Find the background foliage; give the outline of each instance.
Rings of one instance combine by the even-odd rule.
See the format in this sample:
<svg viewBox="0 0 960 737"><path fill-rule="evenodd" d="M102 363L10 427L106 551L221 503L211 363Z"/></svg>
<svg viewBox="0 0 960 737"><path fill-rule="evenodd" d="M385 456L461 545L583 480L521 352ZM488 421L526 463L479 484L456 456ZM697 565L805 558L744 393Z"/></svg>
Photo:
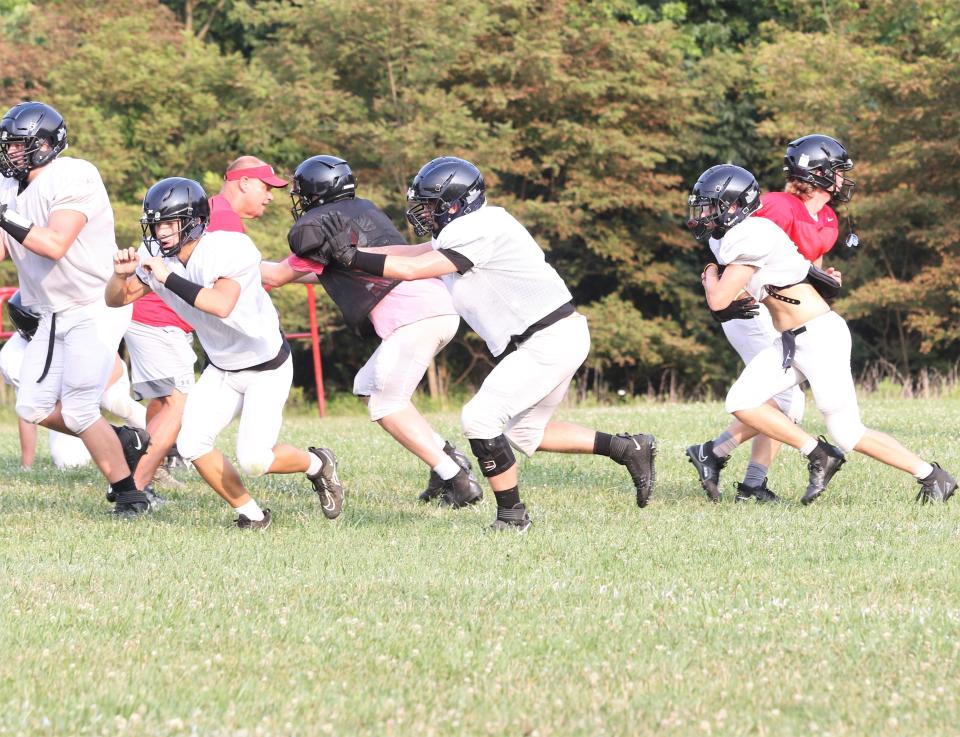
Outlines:
<svg viewBox="0 0 960 737"><path fill-rule="evenodd" d="M756 172L766 190L782 186L781 157L787 141L812 131L831 134L846 142L856 162L857 195L847 209L864 244L857 251L838 246L828 260L844 271L848 292L838 307L855 329L856 368L878 361L901 376L954 369L960 337L960 167L960 10L956 4L930 1L779 0L682 2L497 0L466 4L324 0L261 2L250 0L0 1L0 106L38 98L57 106L68 120L72 155L90 159L101 169L114 203L121 243L135 242L140 197L153 180L170 175L191 176L215 192L225 164L240 153L254 153L288 172L309 155L333 152L352 161L363 195L382 205L401 225L405 184L424 161L444 153L476 160L488 177L490 200L511 210L531 229L590 317L595 345L580 381L581 393L622 386L635 393L699 394L721 389L736 371L735 358L706 314L697 277L707 254L682 228L686 192L703 167L730 160ZM326 373L332 385L343 386L372 347L343 329L331 304L322 303ZM488 365L474 335L467 333L440 358L441 386L469 385L481 379ZM248 229L267 258L285 254L286 196L278 191L278 203ZM302 289L274 292L286 329L304 329L307 319ZM14 284L12 266L4 264L1 281Z"/></svg>

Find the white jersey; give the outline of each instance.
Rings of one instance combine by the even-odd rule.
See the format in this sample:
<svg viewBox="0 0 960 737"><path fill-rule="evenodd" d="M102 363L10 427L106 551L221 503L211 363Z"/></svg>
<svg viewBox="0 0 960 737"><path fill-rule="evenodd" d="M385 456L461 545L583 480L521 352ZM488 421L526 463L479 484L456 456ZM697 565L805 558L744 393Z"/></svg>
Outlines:
<svg viewBox="0 0 960 737"><path fill-rule="evenodd" d="M53 212L67 210L79 212L86 217L86 223L61 260L55 260L33 253L4 231L4 241L17 268L23 305L36 311L57 313L102 299L105 285L113 272L112 259L116 249L113 213L107 193L99 173L94 165L84 160L61 156L42 168L39 175L18 195L19 182L11 178L0 178L0 201L38 226L46 227Z"/></svg>
<svg viewBox="0 0 960 737"><path fill-rule="evenodd" d="M451 222L433 239L432 247L448 256L459 271L441 277L451 294L455 309L477 334L483 338L492 354L497 357L508 347L511 337L522 334L528 327L572 300L570 292L554 268L545 261L544 253L525 228L503 208L485 206Z"/></svg>
<svg viewBox="0 0 960 737"><path fill-rule="evenodd" d="M709 244L720 265L741 264L755 267L755 271L745 287L745 291L759 303L769 295L768 286L781 287L793 285L804 280L808 273L811 264L798 251L796 246L782 229L770 220L762 217L750 217L731 228L720 240L711 238Z"/></svg>
<svg viewBox="0 0 960 737"><path fill-rule="evenodd" d="M177 256L165 257L164 264L169 271L206 288L212 288L219 278L235 280L240 286L240 296L233 310L227 317L221 318L193 307L169 290L141 266L136 271L137 276L146 284L180 317L192 326L211 363L220 369L236 371L252 367L273 359L278 355L283 344L278 315L261 282L260 271L261 254L247 234L228 231L213 231L203 235L184 266ZM152 257L146 246L140 246L139 257L141 264Z"/></svg>

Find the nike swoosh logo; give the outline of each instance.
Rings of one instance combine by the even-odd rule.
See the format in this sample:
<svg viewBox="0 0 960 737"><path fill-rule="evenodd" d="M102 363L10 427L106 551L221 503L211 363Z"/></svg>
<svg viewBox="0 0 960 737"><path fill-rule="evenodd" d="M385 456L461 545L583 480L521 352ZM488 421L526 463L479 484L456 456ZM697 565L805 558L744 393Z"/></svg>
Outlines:
<svg viewBox="0 0 960 737"><path fill-rule="evenodd" d="M637 450L639 450L641 449L641 445L639 443L636 438L631 438L633 441Z"/></svg>
<svg viewBox="0 0 960 737"><path fill-rule="evenodd" d="M135 450L139 450L138 451L142 449L142 444L139 435L135 433L135 442L136 440Z"/></svg>
<svg viewBox="0 0 960 737"><path fill-rule="evenodd" d="M706 462L709 458L703 453L702 446L701 446L699 447L698 448L698 457L701 462Z"/></svg>
<svg viewBox="0 0 960 737"><path fill-rule="evenodd" d="M327 498L330 503L324 502L322 504L323 509L331 511L335 508L335 504L331 496L327 494Z"/></svg>

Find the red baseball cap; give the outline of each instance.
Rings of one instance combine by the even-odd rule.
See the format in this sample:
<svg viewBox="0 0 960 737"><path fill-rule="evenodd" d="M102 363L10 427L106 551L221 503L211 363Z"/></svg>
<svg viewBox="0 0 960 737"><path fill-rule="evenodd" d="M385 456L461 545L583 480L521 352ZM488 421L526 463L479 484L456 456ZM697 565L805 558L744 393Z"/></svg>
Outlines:
<svg viewBox="0 0 960 737"><path fill-rule="evenodd" d="M272 187L283 187L288 186L289 182L277 176L271 166L267 165L260 166L234 169L225 173L225 181L233 181L241 179L242 177L255 178L260 180Z"/></svg>

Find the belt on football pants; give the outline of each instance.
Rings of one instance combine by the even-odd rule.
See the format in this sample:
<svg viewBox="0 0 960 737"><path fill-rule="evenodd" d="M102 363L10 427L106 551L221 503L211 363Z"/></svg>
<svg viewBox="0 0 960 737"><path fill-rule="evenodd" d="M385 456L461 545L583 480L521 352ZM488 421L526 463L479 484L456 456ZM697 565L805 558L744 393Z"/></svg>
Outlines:
<svg viewBox="0 0 960 737"><path fill-rule="evenodd" d="M47 375L52 362L52 357L55 339L55 333L56 313L51 313L51 320L48 347L43 369L37 383L41 383Z"/></svg>
<svg viewBox="0 0 960 737"><path fill-rule="evenodd" d="M283 365L291 353L291 348L285 336L281 332L282 344L278 353L275 357L256 365L240 369L223 369L218 366L207 358L209 364L222 371L230 373L235 373L243 371L254 371L261 372L276 369Z"/></svg>
<svg viewBox="0 0 960 737"><path fill-rule="evenodd" d="M783 355L782 368L786 371L792 366L796 351L796 337L807 330L806 325L792 330L788 330L782 333L782 341Z"/></svg>
<svg viewBox="0 0 960 737"><path fill-rule="evenodd" d="M534 334L554 324L560 320L575 313L575 308L572 301L563 305L532 324L520 334L511 336L510 340L506 348L502 353L495 357L495 361L498 363L514 351Z"/></svg>

